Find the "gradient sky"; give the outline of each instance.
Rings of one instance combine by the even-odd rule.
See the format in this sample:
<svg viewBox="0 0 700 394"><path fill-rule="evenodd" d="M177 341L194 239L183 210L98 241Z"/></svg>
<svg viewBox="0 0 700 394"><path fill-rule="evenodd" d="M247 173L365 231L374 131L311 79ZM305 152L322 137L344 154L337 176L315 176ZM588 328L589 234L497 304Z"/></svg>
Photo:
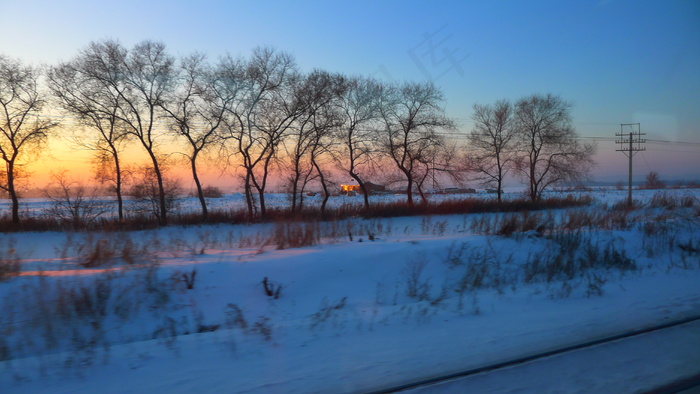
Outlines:
<svg viewBox="0 0 700 394"><path fill-rule="evenodd" d="M214 61L221 54L247 55L254 46L270 45L294 54L302 71L318 68L349 74L362 74L395 81L433 79L446 93L448 114L456 119L465 133L471 129L471 105L506 98L514 100L535 93L553 93L573 102L575 127L581 136L614 138L622 123L639 122L650 140L646 151L635 156L635 173L641 176L655 169L663 179L700 177L700 1L439 1L172 1L104 1L0 0L0 52L27 62L51 64L70 58L91 40L119 39L127 48L144 39L162 40L174 55L184 55L194 51L206 52ZM627 159L610 140L599 140L598 166L593 173L596 180L614 181L627 179Z"/></svg>

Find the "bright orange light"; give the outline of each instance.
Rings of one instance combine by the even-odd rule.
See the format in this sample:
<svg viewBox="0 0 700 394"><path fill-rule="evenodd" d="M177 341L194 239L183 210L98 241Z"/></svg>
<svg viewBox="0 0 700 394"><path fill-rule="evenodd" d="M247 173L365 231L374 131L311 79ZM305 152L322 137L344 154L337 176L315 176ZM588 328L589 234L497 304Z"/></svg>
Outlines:
<svg viewBox="0 0 700 394"><path fill-rule="evenodd" d="M358 192L360 191L360 186L358 185L342 185L341 183L341 191L344 192L349 192L353 191Z"/></svg>

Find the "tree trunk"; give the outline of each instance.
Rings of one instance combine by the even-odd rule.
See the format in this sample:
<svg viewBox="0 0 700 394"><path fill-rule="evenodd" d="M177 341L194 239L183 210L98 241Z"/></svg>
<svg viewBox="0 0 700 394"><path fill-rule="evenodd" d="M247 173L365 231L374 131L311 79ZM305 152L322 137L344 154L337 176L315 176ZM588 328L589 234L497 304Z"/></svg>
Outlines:
<svg viewBox="0 0 700 394"><path fill-rule="evenodd" d="M423 189L419 184L417 187L417 188L419 195L421 199L421 205L423 206L427 206L428 202L428 201L424 194Z"/></svg>
<svg viewBox="0 0 700 394"><path fill-rule="evenodd" d="M536 169L535 162L531 160L530 167L530 197L532 201L536 201L537 199L537 192L536 175L535 173Z"/></svg>
<svg viewBox="0 0 700 394"><path fill-rule="evenodd" d="M321 216L322 220L325 220L325 210L327 202L329 198L329 193L324 174L322 172L317 162L312 158L312 163L314 167L319 175L320 182L323 190L324 196L321 206Z"/></svg>
<svg viewBox="0 0 700 394"><path fill-rule="evenodd" d="M304 197L306 183L302 184L299 190L299 197L298 208L298 212L302 212L303 211Z"/></svg>
<svg viewBox="0 0 700 394"><path fill-rule="evenodd" d="M297 203L298 185L300 176L300 172L298 169L298 165L295 169L294 176L291 182L292 184L292 188L291 193L292 191L292 197L291 212L294 213L297 211Z"/></svg>
<svg viewBox="0 0 700 394"><path fill-rule="evenodd" d="M365 184L359 177L358 175L352 172L350 172L351 177L357 182L361 189L364 199L365 210L369 210L369 194Z"/></svg>
<svg viewBox="0 0 700 394"><path fill-rule="evenodd" d="M261 218L266 218L266 210L265 203L264 188L258 188L259 201L260 207L260 212Z"/></svg>
<svg viewBox="0 0 700 394"><path fill-rule="evenodd" d="M497 149L496 152L497 174L497 201L499 205L502 201L502 191L503 171L503 166L501 163L500 154L500 150Z"/></svg>
<svg viewBox="0 0 700 394"><path fill-rule="evenodd" d="M167 226L167 213L166 196L162 174L159 165L158 161L153 151L149 150L148 152L152 160L154 171L157 179L159 191L159 208L160 214L158 217L158 221L160 226Z"/></svg>
<svg viewBox="0 0 700 394"><path fill-rule="evenodd" d="M15 187L14 158L7 163L7 172L8 192L10 196L12 203L12 222L13 226L18 227L20 223L19 212L19 202L17 194Z"/></svg>
<svg viewBox="0 0 700 394"><path fill-rule="evenodd" d="M407 176L407 186L406 190L407 194L407 203L409 207L413 207L414 203L412 193L413 180L411 176Z"/></svg>
<svg viewBox="0 0 700 394"><path fill-rule="evenodd" d="M196 166L197 150L193 155L191 159L191 166L193 177L197 190L198 197L202 208L202 221L206 221L208 217L208 211L206 201L203 192L201 183L198 177L198 175Z"/></svg>
<svg viewBox="0 0 700 394"><path fill-rule="evenodd" d="M123 210L122 181L121 169L121 165L119 159L117 151L113 149L112 153L114 161L115 167L115 190L117 198L118 206L118 218L119 222L123 222L124 219Z"/></svg>
<svg viewBox="0 0 700 394"><path fill-rule="evenodd" d="M502 179L499 175L499 177L497 181L497 202L500 204L502 201Z"/></svg>
<svg viewBox="0 0 700 394"><path fill-rule="evenodd" d="M275 154L274 148L271 148L269 153L265 160L263 168L263 172L262 181L260 185L253 179L257 188L260 200L259 201L261 218L266 218L267 214L266 210L264 193L266 188L267 178L269 174L269 166L272 159Z"/></svg>
<svg viewBox="0 0 700 394"><path fill-rule="evenodd" d="M246 165L246 173L244 181L244 190L249 217L252 220L254 216L254 211L252 191L251 184L251 170Z"/></svg>

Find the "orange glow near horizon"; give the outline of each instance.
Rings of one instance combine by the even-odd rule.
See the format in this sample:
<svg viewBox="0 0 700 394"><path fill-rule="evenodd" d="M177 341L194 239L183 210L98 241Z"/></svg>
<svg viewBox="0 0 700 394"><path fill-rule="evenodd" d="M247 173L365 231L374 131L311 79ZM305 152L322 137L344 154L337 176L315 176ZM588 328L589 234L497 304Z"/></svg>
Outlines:
<svg viewBox="0 0 700 394"><path fill-rule="evenodd" d="M69 179L83 184L94 185L95 166L93 161L95 152L87 149L79 149L62 140L55 139L50 141L41 153L27 163L31 177L26 185L29 190L38 190L45 188L54 182L53 176L65 171ZM234 177L221 176L221 170L209 168L204 160L198 163L200 179L205 186L211 185L219 187L225 190L232 190L237 186ZM150 160L144 149L134 142L122 153L121 160L125 168L134 168L145 165L150 165ZM195 187L188 162L175 158L169 168L169 175L180 182L181 186L187 191ZM161 152L176 152L174 146L165 145L161 147Z"/></svg>
<svg viewBox="0 0 700 394"><path fill-rule="evenodd" d="M88 185L94 185L94 151L76 148L64 139L54 138L45 146L43 151L27 162L27 167L30 177L22 187L25 197L42 197L42 191L53 182L52 176L65 171L69 180ZM700 165L700 158L693 146L687 147L676 145L649 145L646 151L634 157L634 180L640 180L651 171L659 172L663 180L697 180L696 170ZM594 180L610 182L625 181L627 173L627 158L614 150L618 147L610 141L598 143L598 152L595 158L598 164L592 171ZM199 175L203 186L215 186L228 193L241 191L241 180L236 176L229 172L237 169L234 164L231 171L222 174L222 170L213 166L205 160L199 160ZM181 148L173 144L161 146L160 152L171 154L171 164L169 168L169 175L180 182L183 192L187 193L194 189L194 183L189 165L180 155L174 154ZM133 142L123 153L122 162L127 169L150 164L150 160L144 150L137 142ZM267 190L276 191L280 189L279 175L274 175ZM669 149L673 156L670 160Z"/></svg>

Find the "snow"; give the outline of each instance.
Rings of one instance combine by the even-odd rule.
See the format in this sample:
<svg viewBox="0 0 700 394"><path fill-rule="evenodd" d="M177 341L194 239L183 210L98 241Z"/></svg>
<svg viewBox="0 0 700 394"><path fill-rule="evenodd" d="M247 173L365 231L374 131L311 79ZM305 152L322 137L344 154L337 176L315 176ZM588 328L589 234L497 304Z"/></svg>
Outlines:
<svg viewBox="0 0 700 394"><path fill-rule="evenodd" d="M616 393L649 391L649 387L658 387L659 383L667 380L669 376L696 376L700 362L700 322L695 322L686 326L676 327L621 341L613 342L512 367L496 372L484 373L435 385L409 390L412 393L452 393L461 392L498 393L521 392L554 393Z"/></svg>
<svg viewBox="0 0 700 394"><path fill-rule="evenodd" d="M322 241L315 245L279 250L274 245L279 224L176 227L129 233L29 233L0 235L0 260L7 261L13 248L23 273L0 282L0 385L2 393L53 392L366 392L502 361L685 317L700 315L700 222L696 200L694 208L644 207L629 213L625 224L617 227L557 230L557 236L530 230L507 237L479 232L471 223L484 217L496 220L505 214L463 215L347 221L317 224ZM470 379L468 392L528 391L577 392L602 391L629 392L656 387L700 371L698 324L642 338L633 345L619 343ZM599 265L568 278L560 272L549 281L540 275L526 281L527 266L537 260L558 259L559 242L578 242L570 261L602 261ZM590 207L551 212L551 220L560 221L569 212L605 213L625 192L596 192L597 203ZM607 268L605 259L625 262L625 257L634 263L634 269ZM261 281L267 277L273 288L281 286L278 299L266 295ZM98 243L102 251L96 267L84 267ZM699 195L699 191L668 191L671 196ZM184 278L196 271L193 289L187 289ZM618 252L595 256L587 247ZM648 204L653 193L639 193L640 200ZM475 285L480 269L486 270L481 285ZM650 373L650 359L657 359L655 373ZM623 377L636 385L625 385Z"/></svg>
<svg viewBox="0 0 700 394"><path fill-rule="evenodd" d="M601 204L610 204L627 199L627 190L616 190L612 188L602 188L592 191L567 190L563 191L548 190L544 192L545 197L553 196L558 197L588 195L593 195ZM246 207L245 198L242 193L226 194L223 198L207 198L207 203L210 211L234 209L242 209ZM52 205L51 200L46 198L25 198L20 200L20 210L23 215L38 216L45 215ZM673 189L668 191L650 190L633 190L633 198L643 204L647 203L654 195L666 193L676 196L693 196L697 194L697 189ZM437 201L466 198L472 198L495 199L495 195L480 189L477 193L457 194L428 194L427 198L431 201ZM202 209L198 198L182 196L175 201L173 209L174 213L197 212ZM331 197L328 202L328 208L335 208L345 205L352 205L361 206L363 202L363 196L358 194L353 196L342 195ZM271 208L289 206L291 199L287 193L268 193L266 197L266 206ZM116 197L101 197L94 200L107 210L106 216L116 216ZM373 195L369 198L373 202L384 202L405 201L406 195L392 193ZM506 188L503 199L513 199L525 197L527 192L519 188ZM313 196L304 196L304 205L319 205L323 198L320 193ZM129 197L124 197L125 211L137 210L139 203ZM0 212L9 212L12 202L8 199L0 199ZM421 197L415 194L414 198L418 203Z"/></svg>

